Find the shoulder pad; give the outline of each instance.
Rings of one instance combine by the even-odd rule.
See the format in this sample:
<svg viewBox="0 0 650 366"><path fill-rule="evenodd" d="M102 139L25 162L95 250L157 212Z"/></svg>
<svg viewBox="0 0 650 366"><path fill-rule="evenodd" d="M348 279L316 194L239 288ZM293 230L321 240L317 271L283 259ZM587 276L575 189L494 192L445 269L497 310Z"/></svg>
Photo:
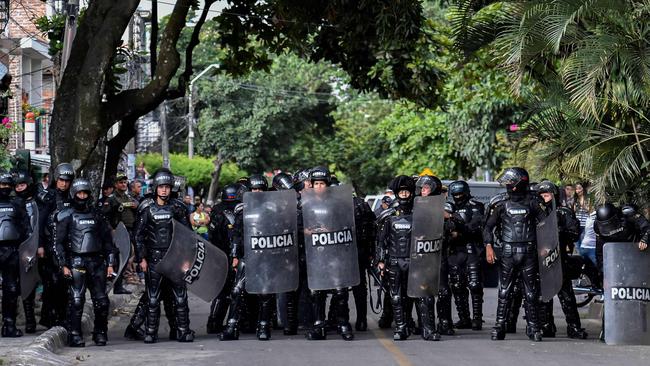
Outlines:
<svg viewBox="0 0 650 366"><path fill-rule="evenodd" d="M55 218L57 222L60 221L64 220L67 217L71 216L73 213L73 209L71 208L65 208L57 212Z"/></svg>
<svg viewBox="0 0 650 366"><path fill-rule="evenodd" d="M473 198L472 198L468 201L473 205L483 206L485 205L481 202Z"/></svg>
<svg viewBox="0 0 650 366"><path fill-rule="evenodd" d="M55 199L55 196L53 191L45 189L40 191L39 191L36 198L43 202L49 202Z"/></svg>
<svg viewBox="0 0 650 366"><path fill-rule="evenodd" d="M488 204L488 206L492 208L504 201L507 200L507 193L504 193L502 192L491 198Z"/></svg>
<svg viewBox="0 0 650 366"><path fill-rule="evenodd" d="M150 206L153 202L153 198L144 198L146 199L142 200L138 206L137 211L140 212L143 210L144 210Z"/></svg>
<svg viewBox="0 0 650 366"><path fill-rule="evenodd" d="M244 206L244 204L242 203L240 203L236 205L233 211L236 215L237 215L243 212Z"/></svg>
<svg viewBox="0 0 650 366"><path fill-rule="evenodd" d="M630 218L635 218L639 216L639 215L636 209L633 205L624 205L621 209L621 211L625 217Z"/></svg>
<svg viewBox="0 0 650 366"><path fill-rule="evenodd" d="M377 218L375 222L378 225L382 225L385 220L389 217L393 215L396 211L396 209L394 208L388 208L380 213Z"/></svg>

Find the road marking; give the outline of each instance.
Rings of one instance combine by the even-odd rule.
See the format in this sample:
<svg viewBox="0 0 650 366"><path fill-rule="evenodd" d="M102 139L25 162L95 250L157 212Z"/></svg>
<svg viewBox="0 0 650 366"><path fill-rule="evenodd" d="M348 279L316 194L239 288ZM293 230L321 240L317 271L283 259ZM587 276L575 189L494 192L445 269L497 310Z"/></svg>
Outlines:
<svg viewBox="0 0 650 366"><path fill-rule="evenodd" d="M396 362L398 366L412 366L412 364L406 355L397 347L392 339L387 338L384 332L379 329L373 328L372 331L377 339L381 344L393 357Z"/></svg>

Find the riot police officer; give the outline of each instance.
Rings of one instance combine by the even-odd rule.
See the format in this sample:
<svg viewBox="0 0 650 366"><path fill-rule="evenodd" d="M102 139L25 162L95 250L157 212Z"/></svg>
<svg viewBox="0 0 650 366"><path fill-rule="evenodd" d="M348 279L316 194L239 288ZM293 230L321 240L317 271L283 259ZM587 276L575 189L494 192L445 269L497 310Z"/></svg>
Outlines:
<svg viewBox="0 0 650 366"><path fill-rule="evenodd" d="M128 179L125 173L120 172L116 175L115 184L115 190L108 198L106 203L103 207L103 212L107 219L114 230L121 221L124 225L132 238L138 204L138 200L128 192ZM115 280L113 294L130 294L132 292L123 287L123 276L121 275ZM119 267L118 259L116 256L116 267Z"/></svg>
<svg viewBox="0 0 650 366"><path fill-rule="evenodd" d="M402 175L393 179L390 188L397 193L396 201L400 204L393 214L384 220L378 239L377 255L378 267L382 271L386 269L388 273L390 293L395 323L393 340L406 340L410 334L407 323L406 304L406 294L410 260L411 244L412 213L415 190L415 183L411 177ZM416 305L422 318L422 331L421 336L424 340L439 341L441 336L435 326L435 299L431 296L416 298Z"/></svg>
<svg viewBox="0 0 650 366"><path fill-rule="evenodd" d="M226 253L231 254L231 240L235 226L235 220L236 218L235 209L242 202L239 196L240 184L231 184L224 187L221 193L221 202L214 207L210 215L210 222L208 228L208 237L210 242ZM231 303L231 294L235 279L235 271L230 270L225 285L219 294L212 302L206 328L208 334L220 334L223 330L223 323ZM232 257L228 259L232 262Z"/></svg>
<svg viewBox="0 0 650 366"><path fill-rule="evenodd" d="M16 176L15 181L16 182L15 191L16 195L25 201L27 213L31 223L31 230L38 230L38 222L35 222L34 214L38 209L37 203L34 197L37 192L37 188L30 174L24 171L19 171ZM36 332L35 305L35 289L25 298L23 298L23 308L25 315L25 332L29 334Z"/></svg>
<svg viewBox="0 0 650 366"><path fill-rule="evenodd" d="M103 216L92 207L91 184L87 179L78 178L73 181L70 193L73 205L58 212L54 218L56 227L54 238L55 242L53 250L64 277L69 280L68 321L68 344L72 347L84 347L81 323L87 288L90 292L94 311L94 321L93 340L96 345L103 346L107 344L107 329L109 306L109 301L106 291L106 285L107 277L113 277L113 268L116 249L113 244L110 227Z"/></svg>
<svg viewBox="0 0 650 366"><path fill-rule="evenodd" d="M484 249L482 243L482 233L484 218L484 207L482 203L473 199L467 181L453 181L449 186L449 192L452 196L455 204L457 216L464 222L463 240L453 247L454 251L450 256L450 274L452 281L451 286L454 296L459 317L459 322L455 324L456 328L462 329L470 327L474 330L482 330L483 285L481 263ZM468 300L468 288L472 299L472 319L470 319Z"/></svg>
<svg viewBox="0 0 650 366"><path fill-rule="evenodd" d="M505 325L508 301L511 295L513 284L516 278L521 276L525 291L527 314L527 334L532 341L542 341L542 336L538 322L539 304L539 281L538 262L536 250L536 224L546 216L545 206L538 196L529 193L529 176L527 171L522 168L515 167L506 169L498 181L507 188L507 195L504 200L495 204L488 217L483 232L483 239L486 246L486 254L488 263L493 264L496 258L493 246L495 239L492 231L496 228L503 246L500 261L500 285L498 295L497 320L491 334L492 340L504 340L506 332Z"/></svg>
<svg viewBox="0 0 650 366"><path fill-rule="evenodd" d="M331 306L335 307L335 316L339 333L344 340L349 341L353 340L354 336L351 325L349 322L349 294L347 288L337 288L332 290L332 295ZM327 333L325 318L325 311L327 291L311 291L313 309L315 320L313 325L306 335L307 339L312 340L322 340L326 339ZM329 171L326 167L316 167L311 170L310 177L312 188L317 194L322 194L331 184L331 175Z"/></svg>
<svg viewBox="0 0 650 366"><path fill-rule="evenodd" d="M573 250L574 243L579 239L580 224L572 210L566 207L560 205L559 191L556 185L549 181L544 181L537 185L537 193L541 196L544 201L546 206L552 209L553 202L557 211L557 218L559 235L560 253L560 257L563 275L562 287L557 295L566 318L567 328L567 334L568 338L584 339L588 336L585 330L581 326L580 317L577 308L576 301L568 268L569 264L568 257ZM543 337L555 337L556 329L553 318L553 299L542 304L542 314L541 321Z"/></svg>
<svg viewBox="0 0 650 366"><path fill-rule="evenodd" d="M1 172L0 177L0 269L2 277L2 311L3 323L1 333L2 337L22 337L22 332L16 328L17 302L19 295L19 264L18 247L27 237L31 226L24 202L21 198L10 197L15 183L13 176L7 172Z"/></svg>
<svg viewBox="0 0 650 366"><path fill-rule="evenodd" d="M160 303L161 289L167 284L172 288L176 320L176 337L179 342L193 342L195 333L189 328L189 312L186 285L174 283L155 270L156 266L163 258L170 246L174 219L184 225L189 226L186 213L186 209L179 201L170 199L171 190L174 182L174 175L167 169L161 168L154 175L153 182L154 198L145 200L140 206L136 218L135 236L136 246L136 260L145 273L146 289L148 302L144 343L157 343L160 312Z"/></svg>
<svg viewBox="0 0 650 366"><path fill-rule="evenodd" d="M355 331L366 331L368 326L367 323L367 308L368 304L367 300L368 292L366 271L371 267L371 259L374 254L373 249L376 233L374 222L376 218L369 206L364 200L356 196L353 199L354 204L355 224L360 275L360 284L352 287L352 292L354 299L356 312Z"/></svg>
<svg viewBox="0 0 650 366"><path fill-rule="evenodd" d="M601 284L602 283L603 263L603 248L605 243L610 242L634 242L639 241L639 250L646 250L650 239L650 224L646 218L638 212L633 206L629 205L625 206L622 210L610 203L606 203L597 208L596 213L596 220L594 224L594 230L596 234L596 252L597 266L600 273Z"/></svg>
<svg viewBox="0 0 650 366"><path fill-rule="evenodd" d="M239 337L239 323L242 304L244 299L246 278L245 271L243 233L243 209L235 210L236 214L234 229L232 237L232 247L231 251L232 267L236 269L236 276L234 285L231 294L231 304L226 328L220 336L220 340L237 340ZM259 340L270 340L271 336L271 318L273 314L274 296L270 294L259 294L258 309L256 335ZM251 192L263 192L268 190L268 183L265 177L261 175L250 175L249 181Z"/></svg>
<svg viewBox="0 0 650 366"><path fill-rule="evenodd" d="M67 310L67 296L60 295L67 293L67 286L57 265L52 250L54 243L53 235L54 227L54 215L65 208L70 207L71 201L69 190L75 174L72 165L68 163L61 163L55 168L53 176L54 178L52 187L39 193L36 198L39 203L39 218L40 242L39 253L39 271L43 285L41 316L39 323L47 328L57 325L63 325Z"/></svg>

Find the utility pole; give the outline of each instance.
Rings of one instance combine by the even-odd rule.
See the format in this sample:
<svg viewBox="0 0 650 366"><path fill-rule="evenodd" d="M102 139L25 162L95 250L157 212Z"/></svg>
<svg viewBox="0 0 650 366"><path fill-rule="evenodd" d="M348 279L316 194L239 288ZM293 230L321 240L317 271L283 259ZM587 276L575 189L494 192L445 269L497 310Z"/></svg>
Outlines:
<svg viewBox="0 0 650 366"><path fill-rule="evenodd" d="M208 66L202 71L194 78L190 81L189 88L189 111L187 119L188 137L188 155L189 159L193 159L194 151L194 128L196 125L196 120L194 114L194 105L193 101L194 89L194 83L200 78L213 68L218 68L221 66L215 63Z"/></svg>
<svg viewBox="0 0 650 366"><path fill-rule="evenodd" d="M78 14L79 8L79 0L68 0L67 7L66 11L67 15L65 26L63 45L61 60L60 77L63 75L67 62L69 58L73 42L76 34L77 22L76 22Z"/></svg>
<svg viewBox="0 0 650 366"><path fill-rule="evenodd" d="M160 119L161 131L161 152L163 160L162 167L170 169L169 148L169 143L167 133L166 119L167 111L167 102L166 100L161 103L159 107L160 111L159 115Z"/></svg>

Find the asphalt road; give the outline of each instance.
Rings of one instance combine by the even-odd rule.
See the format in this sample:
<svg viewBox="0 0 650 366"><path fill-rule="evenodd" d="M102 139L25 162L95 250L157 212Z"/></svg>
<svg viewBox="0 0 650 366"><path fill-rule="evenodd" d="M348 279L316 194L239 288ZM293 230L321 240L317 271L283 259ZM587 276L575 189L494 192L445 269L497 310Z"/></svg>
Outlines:
<svg viewBox="0 0 650 366"><path fill-rule="evenodd" d="M460 330L453 336L444 336L441 342L426 342L414 335L406 341L393 342L391 330L379 330L376 321L379 316L369 313L370 330L366 332L357 332L355 341L345 342L332 333L326 341L307 341L303 335L285 337L281 331L274 331L272 340L264 342L258 341L253 334L243 334L239 341L220 342L215 335L207 335L204 328L210 305L195 297L191 297L190 302L192 328L198 333L194 343L179 343L165 339L168 332L164 318L160 331L161 340L157 344L149 345L139 342L125 340L122 335L128 320L125 316L110 330L108 347L95 347L88 338L86 349L65 349L62 355L72 363L82 365L234 365L364 365L467 365L476 366L499 365L547 365L650 365L650 347L632 346L608 346L596 340L601 323L595 320L584 320L590 335L589 339L582 341L566 339L563 315L556 302L555 317L559 330L557 339L547 338L538 343L530 342L524 334L524 321L520 319L518 334L508 335L505 341L490 341L489 331L493 324L496 307L496 289L486 289L486 301L484 305L486 323L483 331Z"/></svg>

